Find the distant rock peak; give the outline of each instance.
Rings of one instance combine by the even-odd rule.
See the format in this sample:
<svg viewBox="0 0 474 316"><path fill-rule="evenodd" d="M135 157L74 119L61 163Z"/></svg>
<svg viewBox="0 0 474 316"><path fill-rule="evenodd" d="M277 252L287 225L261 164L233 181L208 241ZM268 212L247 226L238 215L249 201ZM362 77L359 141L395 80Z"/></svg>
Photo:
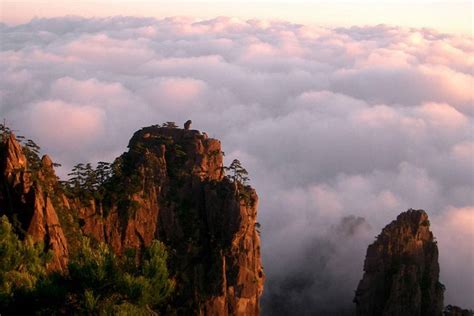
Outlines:
<svg viewBox="0 0 474 316"><path fill-rule="evenodd" d="M427 213L422 210L415 210L411 209L398 216L396 220L385 227L374 243L369 246L364 265L364 274L356 291L355 302L358 316L402 316L406 315L421 316L440 316L443 308L443 297L444 287L439 281L438 249L432 233L429 228L430 224Z"/></svg>

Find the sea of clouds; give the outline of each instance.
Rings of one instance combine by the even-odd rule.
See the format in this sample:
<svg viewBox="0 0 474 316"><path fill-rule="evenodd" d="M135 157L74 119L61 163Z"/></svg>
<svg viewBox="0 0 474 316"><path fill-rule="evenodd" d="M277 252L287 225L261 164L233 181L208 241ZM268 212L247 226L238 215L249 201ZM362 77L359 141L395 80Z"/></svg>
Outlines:
<svg viewBox="0 0 474 316"><path fill-rule="evenodd" d="M263 306L266 315L289 314L340 313L351 308L354 291L361 276L366 247L386 224L407 208L423 208L429 213L440 251L441 280L447 287L445 303L474 308L474 189L473 82L474 46L472 38L438 33L432 30L377 26L342 28L324 28L287 23L223 18L202 21L185 18L161 19L122 17L92 19L65 17L52 19L35 19L26 24L15 26L0 25L0 117L21 134L35 139L54 160L63 164L60 174L64 177L73 165L79 162L111 160L125 150L131 134L141 127L166 121L182 122L192 118L194 127L222 140L227 162L238 157L250 173L251 182L259 194L263 262L267 277Z"/></svg>

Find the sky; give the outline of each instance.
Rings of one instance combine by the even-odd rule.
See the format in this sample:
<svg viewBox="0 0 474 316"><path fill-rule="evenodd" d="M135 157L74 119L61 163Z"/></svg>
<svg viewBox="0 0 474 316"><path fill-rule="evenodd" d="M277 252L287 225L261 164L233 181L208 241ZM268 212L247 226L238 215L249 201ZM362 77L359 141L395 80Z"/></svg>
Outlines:
<svg viewBox="0 0 474 316"><path fill-rule="evenodd" d="M50 8L42 13L32 5L19 11L26 21L35 14L39 17L21 24L0 24L0 117L21 134L33 139L57 162L62 163L59 173L63 178L74 164L81 162L111 161L123 152L133 132L141 127L169 121L181 124L192 118L193 127L221 140L227 163L236 157L243 163L259 196L263 262L267 278L263 301L264 315L273 315L276 310L301 315L308 313L340 313L334 307L350 310L355 289L360 278L366 249L383 227L409 208L424 209L428 212L440 251L441 280L447 287L445 303L474 308L474 149L472 92L474 44L471 34L432 28L420 28L394 23L388 25L354 20L317 25L285 19L215 17L212 10L197 17L162 17L120 16L91 18L97 2L88 2L91 11L82 17L51 2ZM77 16L49 18L64 13L73 13ZM3 17L11 4L2 3Z"/></svg>
<svg viewBox="0 0 474 316"><path fill-rule="evenodd" d="M264 0L203 0L188 1L138 0L98 0L94 1L74 0L32 0L18 1L0 0L0 20L6 23L13 24L24 23L35 17L54 17L68 15L78 15L88 17L103 17L119 15L148 16L160 18L172 16L191 16L205 19L214 18L218 16L231 16L246 19L256 18L261 19L278 19L291 21L297 23L312 24L330 26L344 26L385 24L412 27L427 27L446 32L455 33L472 34L472 17L473 9L471 0L433 1L429 0L305 0L286 1Z"/></svg>

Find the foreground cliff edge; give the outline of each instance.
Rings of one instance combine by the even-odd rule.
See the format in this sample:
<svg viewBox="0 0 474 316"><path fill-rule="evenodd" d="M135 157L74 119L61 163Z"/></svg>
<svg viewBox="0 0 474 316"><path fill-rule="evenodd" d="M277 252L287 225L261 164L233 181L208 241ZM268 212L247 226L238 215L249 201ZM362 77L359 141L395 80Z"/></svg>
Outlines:
<svg viewBox="0 0 474 316"><path fill-rule="evenodd" d="M90 190L79 190L74 186L61 184L55 175L53 163L47 155L36 161L28 161L25 149L10 132L3 134L0 146L0 173L3 178L0 185L0 215L6 215L16 228L22 239L29 235L35 241L43 243L52 256L47 265L48 271L67 273L68 262L79 247L82 236L88 236L94 240L108 244L119 257L131 249L142 249L151 245L155 239L161 241L168 251L168 267L175 286L173 293L162 306L165 314L192 315L260 315L259 300L263 290L264 275L261 263L259 234L256 229L258 198L255 190L233 177L224 176L223 155L219 140L209 138L198 131L168 127L150 126L137 131L129 142L129 150L109 166L114 173L98 184L92 185Z"/></svg>

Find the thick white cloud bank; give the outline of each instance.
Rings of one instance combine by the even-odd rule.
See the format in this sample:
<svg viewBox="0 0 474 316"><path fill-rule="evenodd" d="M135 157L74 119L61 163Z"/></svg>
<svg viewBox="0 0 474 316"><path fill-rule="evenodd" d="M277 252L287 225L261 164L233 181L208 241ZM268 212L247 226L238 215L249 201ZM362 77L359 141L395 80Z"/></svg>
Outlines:
<svg viewBox="0 0 474 316"><path fill-rule="evenodd" d="M428 211L440 249L441 280L447 287L445 302L473 308L474 298L474 152L472 87L474 46L471 38L441 34L434 31L381 26L332 29L307 27L283 22L245 21L223 18L205 21L177 18L159 20L121 17L102 19L65 18L40 19L15 27L1 26L0 79L1 117L22 134L33 138L63 166L62 175L76 162L111 160L123 151L132 133L140 127L167 121L183 122L192 119L196 128L222 140L228 160L238 157L246 167L261 198L262 249L267 281L263 307L266 314L287 310L300 315L350 308L354 291L361 276L366 247L386 224L407 208L422 208Z"/></svg>

